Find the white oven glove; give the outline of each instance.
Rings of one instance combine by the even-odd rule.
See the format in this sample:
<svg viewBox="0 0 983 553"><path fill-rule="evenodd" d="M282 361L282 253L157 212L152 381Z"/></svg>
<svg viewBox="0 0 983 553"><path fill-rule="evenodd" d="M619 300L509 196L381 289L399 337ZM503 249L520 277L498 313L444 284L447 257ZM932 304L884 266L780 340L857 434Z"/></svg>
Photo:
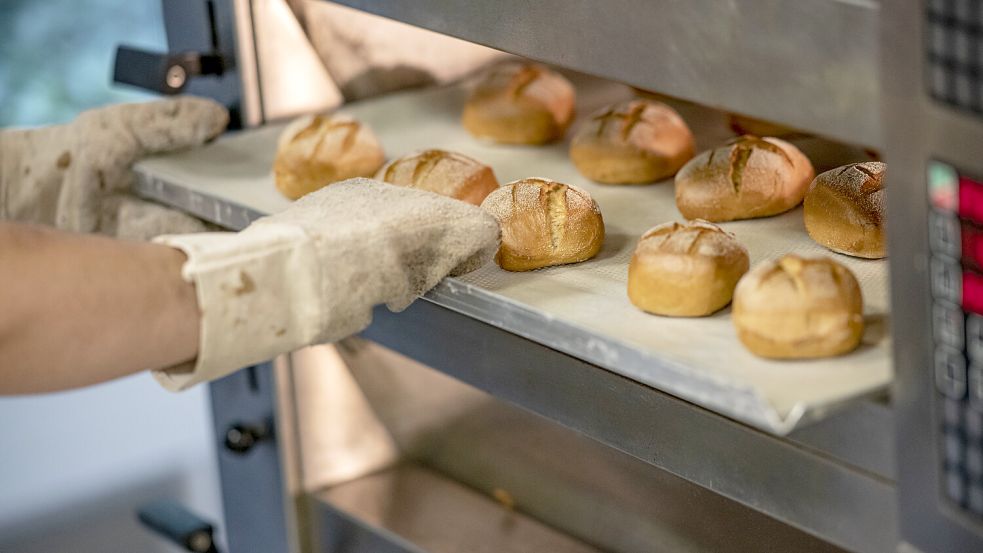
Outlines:
<svg viewBox="0 0 983 553"><path fill-rule="evenodd" d="M52 225L65 230L80 232L96 232L130 238L145 238L164 232L192 232L206 229L201 222L187 215L132 197L128 193L132 180L131 165L143 156L199 145L223 132L228 122L228 114L224 107L210 100L192 97L179 97L145 103L113 105L84 112L69 124L33 129L0 131L0 219Z"/></svg>
<svg viewBox="0 0 983 553"><path fill-rule="evenodd" d="M468 272L487 262L498 248L499 227L495 219L480 208L428 192L358 178L337 183L301 198L285 211L258 220L240 233L209 233L158 237L155 241L183 250L189 258L183 268L184 279L195 284L201 319L198 357L194 364L155 372L155 376L167 389L180 390L200 382L218 378L240 368L307 345L335 341L364 329L371 321L372 307L385 303L393 310L403 309L447 275Z"/></svg>

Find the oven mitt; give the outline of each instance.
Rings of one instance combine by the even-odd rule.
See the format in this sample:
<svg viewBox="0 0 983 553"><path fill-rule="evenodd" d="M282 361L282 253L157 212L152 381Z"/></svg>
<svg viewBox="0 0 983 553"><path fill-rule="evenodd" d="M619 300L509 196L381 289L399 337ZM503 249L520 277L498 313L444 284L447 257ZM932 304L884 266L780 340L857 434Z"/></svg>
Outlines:
<svg viewBox="0 0 983 553"><path fill-rule="evenodd" d="M113 105L84 112L69 124L28 130L8 130L0 132L0 221L5 219L51 225L64 230L80 232L96 232L130 238L148 238L156 232L191 232L204 230L203 223L189 216L133 197L128 194L132 180L131 165L143 156L186 148L199 145L221 133L228 123L228 114L224 107L210 100L192 97L178 97L145 103Z"/></svg>
<svg viewBox="0 0 983 553"><path fill-rule="evenodd" d="M154 372L158 380L169 390L179 390L307 345L337 341L369 326L373 306L385 303L394 311L401 310L448 275L468 272L487 262L498 248L499 227L495 219L481 208L425 191L359 178L337 183L307 195L282 212L256 221L240 233L208 233L157 237L154 241L182 250L189 257L183 268L184 279L195 284L201 317L198 359L192 364Z"/></svg>

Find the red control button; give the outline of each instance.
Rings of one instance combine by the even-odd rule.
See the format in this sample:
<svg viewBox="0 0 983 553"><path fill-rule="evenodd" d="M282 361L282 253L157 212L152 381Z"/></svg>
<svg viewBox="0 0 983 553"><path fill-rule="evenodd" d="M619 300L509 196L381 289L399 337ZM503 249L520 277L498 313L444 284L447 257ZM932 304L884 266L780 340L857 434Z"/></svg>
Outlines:
<svg viewBox="0 0 983 553"><path fill-rule="evenodd" d="M962 306L965 311L979 314L983 314L983 275L972 271L963 271L962 282Z"/></svg>
<svg viewBox="0 0 983 553"><path fill-rule="evenodd" d="M964 218L983 225L983 184L960 175L959 180L959 201L958 210L960 216Z"/></svg>

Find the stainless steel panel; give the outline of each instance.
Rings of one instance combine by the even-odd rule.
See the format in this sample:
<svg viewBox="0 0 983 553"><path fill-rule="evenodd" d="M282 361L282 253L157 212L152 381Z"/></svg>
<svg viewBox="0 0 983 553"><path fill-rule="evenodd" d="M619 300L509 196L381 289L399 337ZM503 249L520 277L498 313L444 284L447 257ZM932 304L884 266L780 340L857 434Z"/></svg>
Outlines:
<svg viewBox="0 0 983 553"><path fill-rule="evenodd" d="M424 468L407 464L327 489L315 495L314 518L318 520L315 551L344 553L378 551L376 542L383 538L401 550L434 553L484 552L507 553L599 553L599 550L571 538L464 486ZM351 525L339 524L341 516L355 521L369 532L353 531ZM374 539L364 533L376 534Z"/></svg>
<svg viewBox="0 0 983 553"><path fill-rule="evenodd" d="M917 549L929 553L979 552L983 546L983 526L949 509L941 501L940 442L935 412L932 361L933 351L931 297L929 286L929 253L927 163L933 156L968 171L983 175L983 120L934 103L925 96L923 2L902 2L885 11L882 40L884 55L883 83L886 160L890 167L888 178L888 206L892 221L904 221L889 227L889 251L892 262L893 326L897 380L893 395L896 410L899 507L900 525L907 550Z"/></svg>
<svg viewBox="0 0 983 553"><path fill-rule="evenodd" d="M813 450L818 454L827 455L857 468L891 480L896 479L896 469L894 445L894 413L886 396L859 402L828 417L793 431L788 437L790 441Z"/></svg>
<svg viewBox="0 0 983 553"><path fill-rule="evenodd" d="M451 0L342 0L338 3L509 52L740 113L780 122L848 142L877 147L882 143L879 118L878 43L879 5L874 0L817 0L793 2L778 0L573 0L501 0L493 2L463 2Z"/></svg>
<svg viewBox="0 0 983 553"><path fill-rule="evenodd" d="M365 336L486 392L544 416L643 461L850 550L873 553L890 550L896 542L894 485L885 477L859 469L850 462L760 432L620 376L430 303L417 302L398 315L379 308ZM855 457L874 457L872 453L856 453ZM890 434L890 428L879 428L879 433ZM437 348L431 338L441 337ZM507 352L507 363L500 353ZM883 466L886 460L872 463Z"/></svg>
<svg viewBox="0 0 983 553"><path fill-rule="evenodd" d="M607 551L628 553L651 550L679 552L693 551L738 552L758 550L763 542L773 551L818 552L836 548L762 514L555 423L508 404L387 349L362 341L346 340L340 347L356 380L407 459L426 465L488 496L507 497L520 511Z"/></svg>
<svg viewBox="0 0 983 553"><path fill-rule="evenodd" d="M272 364L266 363L245 369L209 384L213 420L220 473L226 534L229 550L238 553L262 553L295 551L296 530L292 526L283 485L275 412L275 391ZM230 427L237 424L263 425L268 429L269 435L244 452L233 452L224 445Z"/></svg>

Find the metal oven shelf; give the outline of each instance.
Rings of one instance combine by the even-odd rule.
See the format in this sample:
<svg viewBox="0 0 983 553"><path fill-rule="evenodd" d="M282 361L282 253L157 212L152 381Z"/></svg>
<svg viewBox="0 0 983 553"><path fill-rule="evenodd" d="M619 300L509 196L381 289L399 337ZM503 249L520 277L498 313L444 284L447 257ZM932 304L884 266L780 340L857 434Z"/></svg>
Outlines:
<svg viewBox="0 0 983 553"><path fill-rule="evenodd" d="M543 175L586 188L599 201L608 229L606 245L595 261L527 273L507 273L492 265L463 277L447 279L425 297L427 301L490 324L774 434L785 435L803 423L823 417L836 407L882 391L890 381L889 337L883 332L887 316L885 262L840 258L860 279L871 329L859 351L834 359L790 363L769 361L752 356L738 342L726 311L699 320L662 318L643 314L628 303L624 291L627 261L637 239L649 226L678 218L669 182L646 187L616 187L592 184L574 171L563 144L540 148L501 147L473 141L457 122L465 89L455 86L403 93L347 106L345 110L373 126L388 153L395 154L429 146L460 150L492 165L502 183L526 176ZM254 218L290 205L274 190L270 169L280 127L272 126L236 134L197 150L142 161L137 167L137 192L230 228L241 228ZM778 217L725 224L749 247L753 262L791 250L810 255L830 254L806 236L799 209ZM679 108L694 130L700 149L720 142L730 134L720 113L685 105ZM577 76L578 113L587 116L598 106L630 94L626 86ZM541 367L562 379L563 371L550 367Z"/></svg>

